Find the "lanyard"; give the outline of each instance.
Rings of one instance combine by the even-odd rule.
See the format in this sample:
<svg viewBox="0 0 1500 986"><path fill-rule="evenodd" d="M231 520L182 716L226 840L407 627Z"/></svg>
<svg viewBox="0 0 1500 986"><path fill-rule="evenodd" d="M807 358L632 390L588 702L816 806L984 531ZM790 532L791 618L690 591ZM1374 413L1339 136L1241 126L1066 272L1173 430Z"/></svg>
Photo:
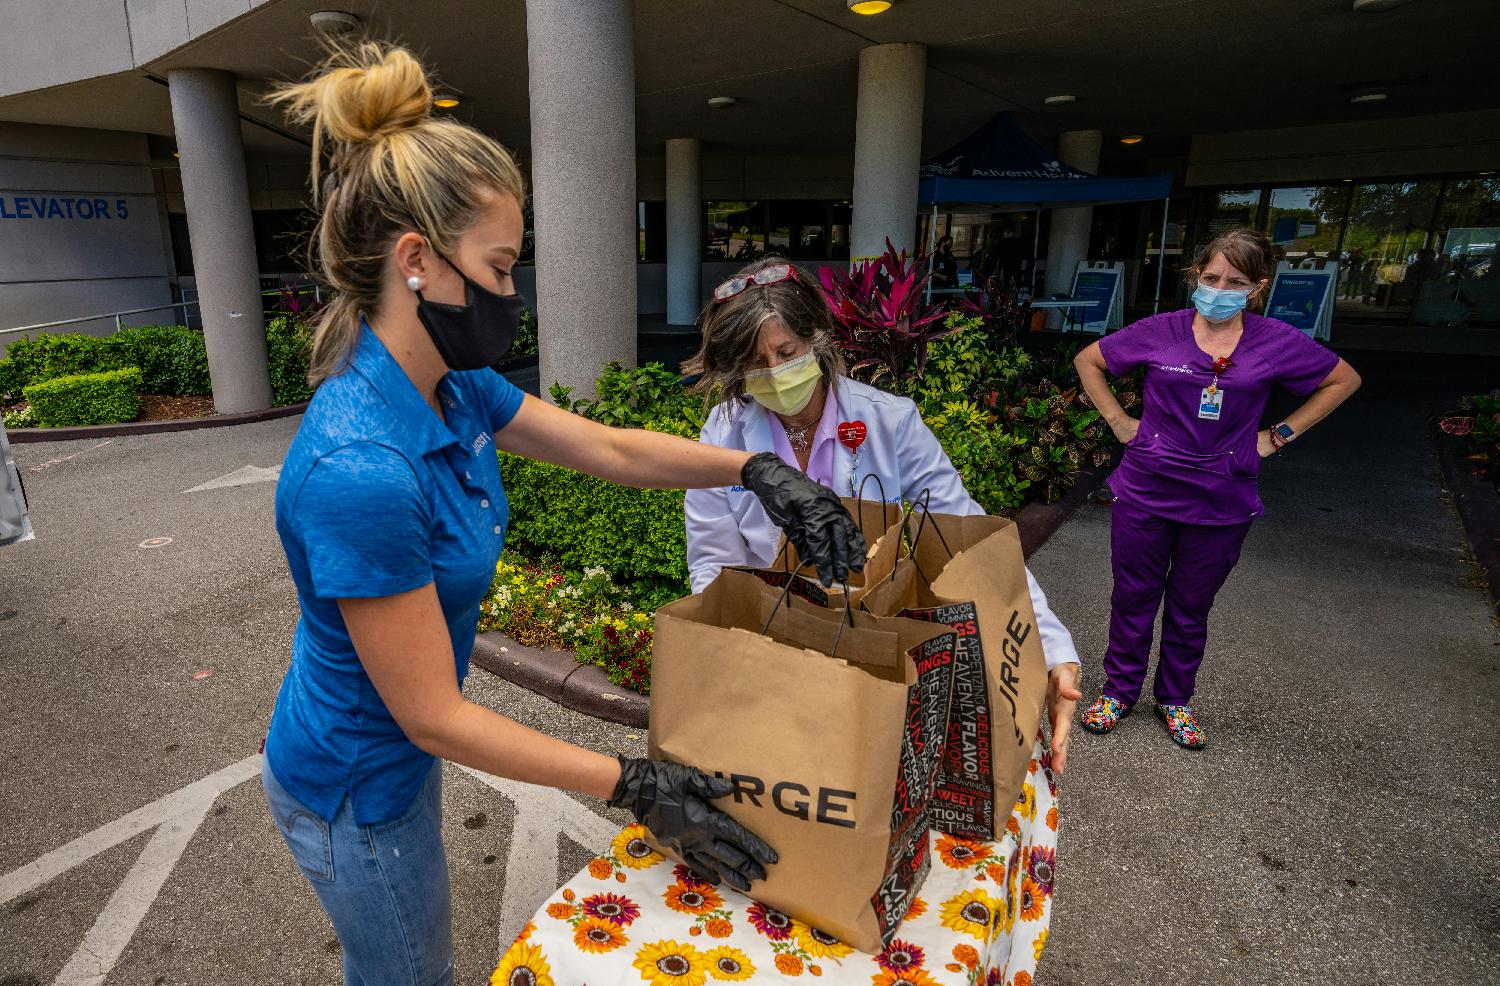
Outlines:
<svg viewBox="0 0 1500 986"><path fill-rule="evenodd" d="M1219 375L1227 371L1233 365L1230 357L1225 356L1217 358L1213 362L1213 380L1207 392L1211 395L1216 394L1218 390Z"/></svg>

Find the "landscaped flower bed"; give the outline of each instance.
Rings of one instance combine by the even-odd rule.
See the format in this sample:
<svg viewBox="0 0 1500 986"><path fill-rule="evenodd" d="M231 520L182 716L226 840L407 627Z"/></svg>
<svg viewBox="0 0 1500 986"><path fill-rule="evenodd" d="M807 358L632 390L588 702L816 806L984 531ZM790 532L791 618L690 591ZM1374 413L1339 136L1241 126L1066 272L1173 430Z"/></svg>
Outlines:
<svg viewBox="0 0 1500 986"><path fill-rule="evenodd" d="M1500 492L1500 390L1487 395L1472 395L1460 399L1460 413L1442 418L1439 424L1443 432L1464 438L1468 460L1473 464L1473 474L1488 481Z"/></svg>
<svg viewBox="0 0 1500 986"><path fill-rule="evenodd" d="M613 683L649 695L651 643L655 629L652 613L637 606L602 567L590 567L578 573L568 573L549 561L530 561L512 551L505 551L498 565L490 593L481 606L480 632L499 631L528 646L574 650L580 662L601 666Z"/></svg>

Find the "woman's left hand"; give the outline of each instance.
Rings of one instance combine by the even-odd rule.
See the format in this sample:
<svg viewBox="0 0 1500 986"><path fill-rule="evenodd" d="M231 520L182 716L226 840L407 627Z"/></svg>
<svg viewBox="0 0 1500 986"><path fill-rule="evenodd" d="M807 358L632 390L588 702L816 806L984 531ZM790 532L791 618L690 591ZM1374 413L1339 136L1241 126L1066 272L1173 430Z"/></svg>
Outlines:
<svg viewBox="0 0 1500 986"><path fill-rule="evenodd" d="M1077 702L1082 698L1080 665L1074 661L1054 666L1049 672L1047 696L1047 706L1051 731L1052 770L1056 773L1062 773L1066 764L1071 726Z"/></svg>
<svg viewBox="0 0 1500 986"><path fill-rule="evenodd" d="M1276 449L1271 440L1270 434L1270 430L1263 430L1257 433L1257 447L1260 458L1264 459L1274 454Z"/></svg>

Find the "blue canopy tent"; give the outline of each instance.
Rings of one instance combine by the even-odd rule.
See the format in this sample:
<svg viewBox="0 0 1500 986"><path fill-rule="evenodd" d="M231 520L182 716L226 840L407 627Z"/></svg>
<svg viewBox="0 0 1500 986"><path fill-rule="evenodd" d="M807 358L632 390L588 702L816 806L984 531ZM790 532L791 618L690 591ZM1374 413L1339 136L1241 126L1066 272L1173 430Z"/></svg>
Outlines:
<svg viewBox="0 0 1500 986"><path fill-rule="evenodd" d="M1061 163L1032 140L1007 114L1002 113L955 145L925 161L920 167L919 204L932 206L930 261L936 246L938 206L1011 206L1034 210L1089 204L1108 204L1157 200L1164 202L1160 261L1158 265L1157 294L1159 299L1165 256L1164 247L1172 178L1169 173L1134 177L1101 177Z"/></svg>

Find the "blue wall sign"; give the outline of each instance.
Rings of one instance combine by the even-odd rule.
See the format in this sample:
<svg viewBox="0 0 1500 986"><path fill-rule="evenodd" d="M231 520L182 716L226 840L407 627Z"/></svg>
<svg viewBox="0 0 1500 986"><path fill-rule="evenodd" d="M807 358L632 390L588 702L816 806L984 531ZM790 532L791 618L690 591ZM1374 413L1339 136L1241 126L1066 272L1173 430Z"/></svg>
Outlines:
<svg viewBox="0 0 1500 986"><path fill-rule="evenodd" d="M0 195L0 220L123 220L129 217L128 201L124 199L87 198L16 194L12 195Z"/></svg>

